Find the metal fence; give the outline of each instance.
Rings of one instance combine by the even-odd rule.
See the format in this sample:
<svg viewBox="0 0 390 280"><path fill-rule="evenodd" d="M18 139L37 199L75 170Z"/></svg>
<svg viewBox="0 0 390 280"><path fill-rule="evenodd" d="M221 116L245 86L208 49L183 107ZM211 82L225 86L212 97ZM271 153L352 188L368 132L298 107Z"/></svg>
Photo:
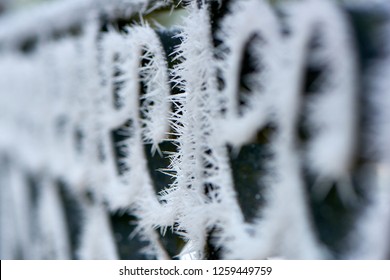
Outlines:
<svg viewBox="0 0 390 280"><path fill-rule="evenodd" d="M342 2L313 0L281 1L244 0L240 1L62 1L0 18L0 192L1 206L0 259L261 259L274 258L299 259L388 259L390 255L390 114L390 5L385 1L368 2L355 1ZM162 13L168 18L178 11L185 16L176 26L168 28L149 21Z"/></svg>

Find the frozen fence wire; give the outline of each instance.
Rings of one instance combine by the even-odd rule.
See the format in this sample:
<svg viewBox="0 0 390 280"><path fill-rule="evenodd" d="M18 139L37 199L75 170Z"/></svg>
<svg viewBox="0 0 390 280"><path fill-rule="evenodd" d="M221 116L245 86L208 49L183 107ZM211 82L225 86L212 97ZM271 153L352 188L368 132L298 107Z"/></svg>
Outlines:
<svg viewBox="0 0 390 280"><path fill-rule="evenodd" d="M182 3L187 15L175 30L152 29L147 23L134 23L119 29L101 21L115 21L115 17L128 18L173 4L168 1L102 1L65 1L28 15L28 24L22 23L23 16L4 18L10 27L0 29L0 130L1 258L77 258L88 259L149 258L168 259L174 257L262 259L276 257L292 259L355 258L388 258L390 253L389 162L387 145L389 120L387 103L389 67L389 8L382 3L380 12L370 5L340 6L334 1L306 0L273 6L267 1L190 1ZM361 12L378 18L367 34L361 34ZM36 41L34 48L25 51L19 49L30 32ZM362 37L375 51L366 53L359 41ZM181 40L173 52L167 52L175 40ZM52 22L59 12L62 21Z"/></svg>

